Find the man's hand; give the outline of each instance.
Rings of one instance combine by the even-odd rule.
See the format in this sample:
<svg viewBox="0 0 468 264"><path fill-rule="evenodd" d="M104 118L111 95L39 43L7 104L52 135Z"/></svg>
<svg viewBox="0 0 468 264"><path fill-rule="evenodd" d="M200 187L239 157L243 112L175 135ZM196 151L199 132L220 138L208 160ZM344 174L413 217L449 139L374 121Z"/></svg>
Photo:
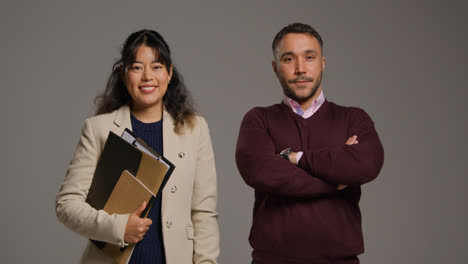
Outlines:
<svg viewBox="0 0 468 264"><path fill-rule="evenodd" d="M298 153L296 152L291 152L289 156L289 161L294 164L297 165L296 161L296 157Z"/></svg>
<svg viewBox="0 0 468 264"><path fill-rule="evenodd" d="M347 145L351 145L358 144L357 135L353 135L353 136L347 139L346 144Z"/></svg>
<svg viewBox="0 0 468 264"><path fill-rule="evenodd" d="M146 207L147 202L143 202L129 217L126 228L124 236L124 241L128 243L136 243L140 241L144 236L152 224L152 220L148 218L140 218L141 213L143 212Z"/></svg>
<svg viewBox="0 0 468 264"><path fill-rule="evenodd" d="M345 144L347 145L351 145L358 144L357 135L353 135L352 137L348 138ZM338 185L337 189L340 190L342 190L348 187L347 185Z"/></svg>

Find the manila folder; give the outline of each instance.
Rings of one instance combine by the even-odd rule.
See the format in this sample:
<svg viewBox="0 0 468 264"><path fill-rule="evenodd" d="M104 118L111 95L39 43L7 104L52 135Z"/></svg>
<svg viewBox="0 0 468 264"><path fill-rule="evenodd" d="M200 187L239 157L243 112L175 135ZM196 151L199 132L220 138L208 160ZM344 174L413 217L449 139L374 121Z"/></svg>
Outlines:
<svg viewBox="0 0 468 264"><path fill-rule="evenodd" d="M110 214L126 214L134 212L145 200L147 203L147 207L141 217L145 217L149 211L155 196L152 192L148 189L135 177L126 170L124 170L121 175L103 209L105 211ZM106 254L114 259L118 263L127 263L130 255L135 245L136 244L130 244L129 246L122 248L116 245L107 243L102 249Z"/></svg>

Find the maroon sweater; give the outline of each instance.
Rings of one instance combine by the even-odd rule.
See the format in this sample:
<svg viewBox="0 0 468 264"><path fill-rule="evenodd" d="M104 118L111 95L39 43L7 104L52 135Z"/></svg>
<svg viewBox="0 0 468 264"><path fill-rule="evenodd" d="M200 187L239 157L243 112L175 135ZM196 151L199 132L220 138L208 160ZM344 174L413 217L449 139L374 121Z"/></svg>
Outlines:
<svg viewBox="0 0 468 264"><path fill-rule="evenodd" d="M249 240L253 250L252 256L257 263L264 264L311 263L325 261L332 258L357 255L364 252L360 210L358 204L361 193L361 185L374 179L380 171L383 163L383 149L371 119L364 111L358 108L344 107L326 101L312 117L304 119L284 104L278 104L268 107L258 107L251 110L245 115L240 129L236 152L236 162L241 175L246 183L255 189L255 200L252 225ZM280 151L290 146L294 152L304 151L298 165L293 164L278 155ZM359 143L351 146L345 144L346 139L357 134ZM337 191L338 184L349 185L343 190Z"/></svg>

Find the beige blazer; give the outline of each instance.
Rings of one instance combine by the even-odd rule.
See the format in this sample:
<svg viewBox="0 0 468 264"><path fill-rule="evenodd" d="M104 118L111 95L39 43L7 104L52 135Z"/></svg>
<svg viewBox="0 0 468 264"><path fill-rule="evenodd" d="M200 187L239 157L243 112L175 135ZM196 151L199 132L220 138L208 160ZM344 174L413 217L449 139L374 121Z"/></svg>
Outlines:
<svg viewBox="0 0 468 264"><path fill-rule="evenodd" d="M217 188L214 156L207 124L203 117L197 116L194 129L185 128L182 135L175 134L173 120L169 113L164 109L163 114L163 138L164 154L176 167L163 191L161 212L163 239L165 247L166 260L168 264L199 263L217 263L219 252L219 233L217 219ZM96 210L88 205L85 201L99 157L103 150L109 131L121 135L125 128L131 129L130 110L129 105L125 105L111 113L100 115L87 119L82 130L81 136L68 169L62 186L56 198L56 213L59 220L66 226L84 237L123 246L124 242L124 233L129 215L110 215L102 210ZM89 241L81 260L82 263L110 263L114 262Z"/></svg>

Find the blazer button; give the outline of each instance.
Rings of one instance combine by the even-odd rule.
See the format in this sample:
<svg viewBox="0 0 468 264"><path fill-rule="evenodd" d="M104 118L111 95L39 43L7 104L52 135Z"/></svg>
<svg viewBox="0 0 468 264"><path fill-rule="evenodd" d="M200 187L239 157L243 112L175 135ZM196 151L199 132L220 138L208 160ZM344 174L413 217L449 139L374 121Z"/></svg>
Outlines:
<svg viewBox="0 0 468 264"><path fill-rule="evenodd" d="M185 153L184 152L180 152L178 155L179 158L183 158L185 155Z"/></svg>
<svg viewBox="0 0 468 264"><path fill-rule="evenodd" d="M171 193L175 193L177 191L177 187L175 186L174 185L171 189Z"/></svg>
<svg viewBox="0 0 468 264"><path fill-rule="evenodd" d="M172 221L170 220L169 219L166 223L166 227L169 228L171 228L172 224Z"/></svg>

